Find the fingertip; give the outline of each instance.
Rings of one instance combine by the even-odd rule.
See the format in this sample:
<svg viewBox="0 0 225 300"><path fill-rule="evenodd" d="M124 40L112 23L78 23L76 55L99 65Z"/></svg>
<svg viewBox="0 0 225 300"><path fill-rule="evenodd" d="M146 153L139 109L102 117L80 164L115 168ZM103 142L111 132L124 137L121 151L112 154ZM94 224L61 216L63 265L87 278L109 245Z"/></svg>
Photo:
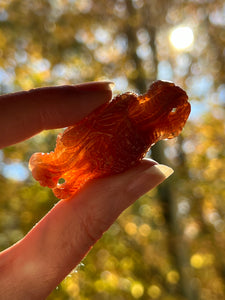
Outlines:
<svg viewBox="0 0 225 300"><path fill-rule="evenodd" d="M173 169L167 166L159 164L153 162L152 160L148 167L145 161L146 166L145 168L134 170L134 172L129 185L127 185L127 191L129 195L133 195L133 198L136 199L140 197L152 189L156 187L166 179L173 173Z"/></svg>
<svg viewBox="0 0 225 300"><path fill-rule="evenodd" d="M105 91L112 91L113 87L115 86L114 82L110 81L94 81L92 82L87 82L79 84L73 85L73 87L80 91L90 92Z"/></svg>
<svg viewBox="0 0 225 300"><path fill-rule="evenodd" d="M64 127L72 125L79 121L94 110L101 105L110 101L112 97L112 89L111 89L113 82L89 82L80 84L63 86L46 88L45 90L48 94L46 92L45 100L43 97L41 102L39 102L39 109L44 129L48 129Z"/></svg>
<svg viewBox="0 0 225 300"><path fill-rule="evenodd" d="M149 175L157 176L157 177L165 179L172 175L174 171L173 170L171 167L161 164L155 164L157 165L153 165L150 169L149 167L145 172L146 173Z"/></svg>
<svg viewBox="0 0 225 300"><path fill-rule="evenodd" d="M95 109L102 104L110 101L112 97L112 92L113 82L109 81L101 81L97 82L90 82L74 85L68 85L45 87L38 88L27 91L23 91L1 96L1 110L5 113L1 115L0 125L3 124L7 129L7 133L8 133L0 143L0 147L5 147L26 139L38 133L44 129L50 129L64 127L72 125L90 113Z"/></svg>

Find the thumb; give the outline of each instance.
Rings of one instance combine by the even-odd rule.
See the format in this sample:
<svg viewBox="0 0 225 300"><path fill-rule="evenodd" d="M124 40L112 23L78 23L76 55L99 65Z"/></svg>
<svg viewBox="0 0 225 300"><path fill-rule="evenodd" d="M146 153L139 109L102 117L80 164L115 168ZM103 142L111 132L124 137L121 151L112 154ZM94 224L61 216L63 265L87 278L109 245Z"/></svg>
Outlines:
<svg viewBox="0 0 225 300"><path fill-rule="evenodd" d="M76 203L82 223L87 233L87 238L91 238L93 242L98 240L101 236L112 224L123 211L140 197L161 183L173 173L173 170L167 166L158 164L151 160L144 159L139 165L121 174L94 181L87 185L76 198ZM79 197L81 205L78 205ZM85 235L82 236L85 240Z"/></svg>

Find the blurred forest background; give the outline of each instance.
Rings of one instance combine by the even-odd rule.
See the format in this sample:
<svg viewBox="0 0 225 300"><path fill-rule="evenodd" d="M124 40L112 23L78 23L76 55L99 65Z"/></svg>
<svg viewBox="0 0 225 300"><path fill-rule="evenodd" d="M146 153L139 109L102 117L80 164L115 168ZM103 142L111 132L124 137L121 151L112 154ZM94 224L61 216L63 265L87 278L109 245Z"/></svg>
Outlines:
<svg viewBox="0 0 225 300"><path fill-rule="evenodd" d="M1 94L43 86L69 84L98 80L113 80L116 84L114 94L126 91L144 92L154 79L171 80L186 90L192 105L191 116L181 136L175 140L159 142L151 151L152 157L173 167L176 173L158 188L144 196L122 214L117 221L96 245L78 268L61 283L48 299L109 300L149 299L178 300L214 300L225 299L225 102L225 5L223 0L97 0L0 0L0 90ZM41 187L31 177L27 165L31 154L37 151L50 151L54 148L57 131L44 132L22 143L0 150L0 250L5 249L23 237L57 201L50 189Z"/></svg>

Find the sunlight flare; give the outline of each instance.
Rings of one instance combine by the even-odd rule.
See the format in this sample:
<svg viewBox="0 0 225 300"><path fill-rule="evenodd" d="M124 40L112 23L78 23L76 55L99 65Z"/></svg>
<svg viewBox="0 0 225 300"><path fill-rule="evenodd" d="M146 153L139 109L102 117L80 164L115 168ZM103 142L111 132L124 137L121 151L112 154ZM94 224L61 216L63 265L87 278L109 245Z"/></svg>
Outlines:
<svg viewBox="0 0 225 300"><path fill-rule="evenodd" d="M194 40L194 36L193 32L191 28L187 26L181 26L183 27L178 27L174 29L171 33L170 37L170 41L174 48L175 48L178 50L182 50L186 49L192 45Z"/></svg>

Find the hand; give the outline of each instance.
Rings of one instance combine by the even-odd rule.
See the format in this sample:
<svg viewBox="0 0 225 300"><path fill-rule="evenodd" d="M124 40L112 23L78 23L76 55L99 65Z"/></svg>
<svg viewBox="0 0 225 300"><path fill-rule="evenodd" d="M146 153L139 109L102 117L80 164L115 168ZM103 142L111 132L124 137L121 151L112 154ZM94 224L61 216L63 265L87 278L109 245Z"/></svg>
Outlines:
<svg viewBox="0 0 225 300"><path fill-rule="evenodd" d="M88 182L70 201L59 201L49 213L20 241L0 254L0 276L1 296L3 300L14 299L33 299L45 299L50 293L81 260L95 243L117 218L119 214L142 195L162 182L172 173L172 169L162 165L158 165L155 161L143 159L139 165L121 174ZM45 129L64 127L72 124L81 119L99 105L109 100L112 94L109 83L98 82L71 86L64 86L35 89L30 91L0 96L0 126L1 130L0 137L0 148L22 141Z"/></svg>

